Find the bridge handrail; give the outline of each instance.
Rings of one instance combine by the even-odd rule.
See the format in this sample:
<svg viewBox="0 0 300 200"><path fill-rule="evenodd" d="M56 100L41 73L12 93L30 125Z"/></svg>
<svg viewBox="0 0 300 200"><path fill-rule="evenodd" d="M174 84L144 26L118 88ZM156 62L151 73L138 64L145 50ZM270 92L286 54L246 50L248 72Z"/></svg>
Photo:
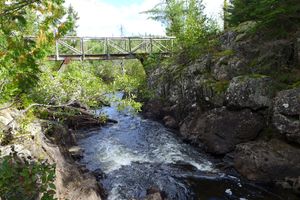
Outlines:
<svg viewBox="0 0 300 200"><path fill-rule="evenodd" d="M125 37L119 36L101 37L89 37L83 36L85 37L75 36L65 36L61 38L58 38L58 40L65 39L77 39L94 40L99 40L110 39L114 40L123 39L145 39L162 40L160 39L167 40L173 40L177 38L173 36L152 36L154 37L148 36L144 36L146 37L140 36L123 36ZM33 39L38 37L35 36L27 36L25 38Z"/></svg>
<svg viewBox="0 0 300 200"><path fill-rule="evenodd" d="M90 37L68 36L56 39L55 46L55 53L49 57L55 57L55 60L60 60L64 57L68 57L77 56L82 60L86 59L86 56L110 57L113 53L116 56L122 56L126 55L127 58L132 58L133 55L142 54L150 54L154 53L167 54L173 52L174 41L177 37L169 36L143 36L105 37ZM99 53L99 45L97 53L91 51L98 48L96 47L89 48L89 41L99 41L101 53ZM34 40L38 37L32 36L26 36L26 38ZM64 54L62 54L60 49L62 46L64 49Z"/></svg>

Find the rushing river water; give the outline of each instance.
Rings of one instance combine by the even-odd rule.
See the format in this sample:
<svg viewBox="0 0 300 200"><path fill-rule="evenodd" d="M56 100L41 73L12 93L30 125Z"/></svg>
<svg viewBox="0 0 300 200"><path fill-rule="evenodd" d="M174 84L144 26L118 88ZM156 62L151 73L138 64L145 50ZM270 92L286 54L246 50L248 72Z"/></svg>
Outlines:
<svg viewBox="0 0 300 200"><path fill-rule="evenodd" d="M106 113L110 118L118 120L118 124L110 124L98 130L93 130L89 131L89 137L82 139L79 143L81 147L85 150L84 157L81 162L85 164L91 170L96 170L100 168L106 175L101 182L109 194L108 200L139 199L144 197L148 188L155 187L164 192L168 199L181 200L191 200L195 199L208 200L214 200L229 199L238 200L283 199L279 195L269 192L261 187L255 185L225 174L216 169L214 165L207 156L199 151L194 147L185 143L161 124L124 111L122 112L117 111L116 106L102 108L101 113Z"/></svg>

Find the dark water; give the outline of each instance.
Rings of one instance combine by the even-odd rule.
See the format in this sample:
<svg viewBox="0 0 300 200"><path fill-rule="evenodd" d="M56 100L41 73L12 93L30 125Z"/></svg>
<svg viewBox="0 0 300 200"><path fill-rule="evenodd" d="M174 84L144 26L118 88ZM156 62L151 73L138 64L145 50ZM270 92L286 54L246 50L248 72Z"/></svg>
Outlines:
<svg viewBox="0 0 300 200"><path fill-rule="evenodd" d="M196 148L185 143L159 123L149 120L144 119L139 116L128 114L128 112L119 112L114 106L105 108L101 111L109 115L109 117L118 120L119 123L105 126L98 130L90 131L91 135L87 138L83 139L79 142L81 147L85 149L84 157L81 161L91 170L102 169L107 176L101 182L109 193L108 200L138 199L143 198L146 194L146 190L151 187L156 187L165 193L168 199L181 200L191 200L195 199L208 200L260 200L295 199L280 196L286 196L277 191L276 194L267 191L267 190L248 182L244 182L235 177L227 175L216 169L214 165L205 154L199 152Z"/></svg>

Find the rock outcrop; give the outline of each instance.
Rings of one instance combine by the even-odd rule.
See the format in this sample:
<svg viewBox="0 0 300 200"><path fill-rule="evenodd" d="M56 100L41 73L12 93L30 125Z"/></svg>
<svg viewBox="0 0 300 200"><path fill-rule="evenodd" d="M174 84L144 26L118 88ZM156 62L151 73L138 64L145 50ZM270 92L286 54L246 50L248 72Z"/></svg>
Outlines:
<svg viewBox="0 0 300 200"><path fill-rule="evenodd" d="M272 181L281 182L286 185L285 179L292 180L294 186L289 187L295 189L295 185L300 182L299 173L299 156L300 132L300 68L294 65L299 61L294 59L296 50L294 40L266 40L258 34L247 37L248 28L256 26L254 22L248 22L242 24L233 31L229 31L220 37L220 44L217 48L218 52L210 53L201 56L193 63L186 64L186 66L176 65L165 67L159 67L152 72L148 72L149 78L149 87L155 90L157 95L156 104L159 112L154 108L148 109L147 115L159 113L159 119L164 121L167 126L175 127L175 122L179 123L180 134L186 139L204 148L209 153L221 155L227 154L234 155L235 167L241 174L252 180ZM163 112L166 104L173 112Z"/></svg>
<svg viewBox="0 0 300 200"><path fill-rule="evenodd" d="M55 174L56 198L63 200L67 199L72 200L101 200L105 193L104 191L95 178L89 171L75 162L82 150L77 147L76 131L72 130L83 126L76 119L82 120L83 124L91 126L99 126L103 123L95 118L95 117L84 110L79 111L78 108L74 108L73 115L63 115L70 117L65 119L66 124L59 123L53 119L57 120L62 117L61 108L51 108L47 114L43 109L44 118L52 121L36 120L26 125L26 132L31 133L22 137L14 135L12 137L14 145L12 144L0 147L1 155L8 155L12 146L18 157L22 158L36 160L34 159L46 160L50 164L55 164L56 168ZM9 110L2 110L0 113L0 122L11 129L15 134L19 131L17 127L18 123L17 118L19 118L22 113L10 108ZM70 106L66 109L72 109ZM16 113L20 113L17 117Z"/></svg>
<svg viewBox="0 0 300 200"><path fill-rule="evenodd" d="M277 94L274 105L273 123L275 126L280 132L281 133L285 135L287 139L291 142L295 142L299 144L300 144L300 88L296 88L298 89L294 89L282 91Z"/></svg>
<svg viewBox="0 0 300 200"><path fill-rule="evenodd" d="M225 107L221 108L217 108L192 118L192 120L187 119L180 127L180 133L186 138L203 143L207 151L214 154L225 154L235 149L235 145L255 139L261 130L264 126L262 117L254 113L247 109L240 111L229 111Z"/></svg>
<svg viewBox="0 0 300 200"><path fill-rule="evenodd" d="M296 179L300 178L300 155L300 149L288 144L283 141L278 140L274 140L268 141L256 141L238 145L235 150L235 154L234 163L236 169L244 176L251 180L262 181L268 181L283 182L283 180L289 180ZM292 185L291 187L295 190L300 192L300 185Z"/></svg>
<svg viewBox="0 0 300 200"><path fill-rule="evenodd" d="M260 76L257 77L253 76L240 76L232 79L226 93L226 98L227 106L230 107L240 109L245 108L249 108L253 110L263 109L264 108L268 108L272 106L272 99L275 93L274 87L274 83L270 77Z"/></svg>

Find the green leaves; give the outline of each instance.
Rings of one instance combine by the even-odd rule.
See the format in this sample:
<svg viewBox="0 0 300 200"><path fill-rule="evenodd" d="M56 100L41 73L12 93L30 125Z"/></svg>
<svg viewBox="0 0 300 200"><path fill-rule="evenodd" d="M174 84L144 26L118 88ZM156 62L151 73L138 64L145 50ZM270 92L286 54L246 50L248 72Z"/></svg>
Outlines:
<svg viewBox="0 0 300 200"><path fill-rule="evenodd" d="M184 63L194 59L203 53L207 53L210 49L211 41L210 43L211 38L219 32L219 28L216 22L206 17L203 11L204 7L201 0L164 0L151 10L144 13L151 14L150 18L162 22L166 27L167 35L176 36L175 46L175 50L180 54L184 54L185 59Z"/></svg>
<svg viewBox="0 0 300 200"><path fill-rule="evenodd" d="M1 159L0 164L0 197L4 200L18 200L22 199L27 200L32 200L36 199L39 194L42 193L42 199L54 200L55 188L54 182L55 178L55 166L44 163L34 162L28 162L27 160L20 158L14 153Z"/></svg>
<svg viewBox="0 0 300 200"><path fill-rule="evenodd" d="M63 6L64 0L30 0L26 1L22 0L16 0L12 1L0 0L0 85L0 103L17 99L24 94L28 93L37 83L41 72L39 68L39 63L41 63L48 54L55 39L52 32L57 29L59 33L58 36L62 36L68 33L75 25L75 20L76 22L74 11L70 12L67 18L63 19L66 12ZM37 40L36 41L25 39L26 36L32 36L30 35L36 36Z"/></svg>

